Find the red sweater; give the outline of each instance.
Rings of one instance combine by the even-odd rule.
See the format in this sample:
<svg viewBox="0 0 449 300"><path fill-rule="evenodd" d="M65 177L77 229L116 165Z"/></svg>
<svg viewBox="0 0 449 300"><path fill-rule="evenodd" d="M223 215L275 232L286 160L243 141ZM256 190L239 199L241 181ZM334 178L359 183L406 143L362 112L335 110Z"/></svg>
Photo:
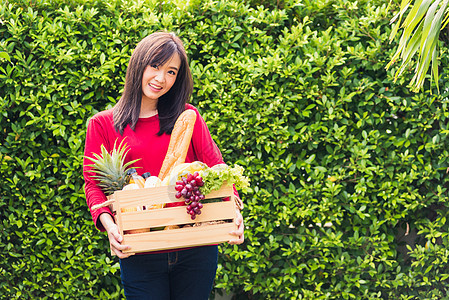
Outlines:
<svg viewBox="0 0 449 300"><path fill-rule="evenodd" d="M103 144L108 151L112 151L115 142L117 139L117 146L124 138L129 150L126 156L125 162L141 158L131 166L139 168L137 170L140 175L149 171L153 175L158 176L161 167L167 151L170 139L170 135L167 134L157 135L159 131L159 119L157 115L149 118L139 118L134 131L128 125L121 136L114 128L112 109L95 114L90 120L87 129L84 156L93 157L92 153L101 153L101 145ZM204 120L194 106L187 104L185 109L191 109L195 111L197 115L191 142L185 162L201 161L211 167L217 164L224 163L221 153L212 138ZM91 176L95 174L90 171L91 167L87 166L93 162L85 158L84 161L83 171L85 182L85 193L89 209L94 205L99 204L107 200L102 191ZM105 231L99 219L100 214L105 212L111 214L110 208L104 207L91 212L93 220L97 228L101 231Z"/></svg>

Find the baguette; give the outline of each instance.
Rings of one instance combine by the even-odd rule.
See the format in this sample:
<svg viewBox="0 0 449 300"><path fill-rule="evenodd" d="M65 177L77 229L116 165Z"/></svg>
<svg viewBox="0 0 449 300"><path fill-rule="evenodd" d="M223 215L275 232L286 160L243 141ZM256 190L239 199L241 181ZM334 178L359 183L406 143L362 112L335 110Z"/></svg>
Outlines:
<svg viewBox="0 0 449 300"><path fill-rule="evenodd" d="M175 123L170 139L169 146L160 171L158 177L162 182L165 177L169 175L173 168L180 164L185 162L191 139L193 132L194 126L196 119L196 115L195 111L191 110L185 110L178 118Z"/></svg>

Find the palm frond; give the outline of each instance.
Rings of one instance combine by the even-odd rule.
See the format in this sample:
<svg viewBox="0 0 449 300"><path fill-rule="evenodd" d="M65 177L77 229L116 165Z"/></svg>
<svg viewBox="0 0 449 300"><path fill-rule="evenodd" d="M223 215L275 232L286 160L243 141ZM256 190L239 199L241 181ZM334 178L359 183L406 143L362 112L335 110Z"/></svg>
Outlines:
<svg viewBox="0 0 449 300"><path fill-rule="evenodd" d="M438 56L439 52L438 43L439 36L441 29L449 23L448 0L441 1L439 0L416 0L402 24L401 21L410 4L411 0L402 0L399 12L391 19L391 23L398 22L393 26L390 38L390 42L396 35L400 27L404 29L403 30L397 50L386 67L387 70L401 57L401 65L395 74L394 81L398 79L411 63L413 57L418 56L416 60L415 73L410 83L412 87L412 91L417 92L422 88L429 68L431 72L431 81L434 80L439 92L438 81Z"/></svg>

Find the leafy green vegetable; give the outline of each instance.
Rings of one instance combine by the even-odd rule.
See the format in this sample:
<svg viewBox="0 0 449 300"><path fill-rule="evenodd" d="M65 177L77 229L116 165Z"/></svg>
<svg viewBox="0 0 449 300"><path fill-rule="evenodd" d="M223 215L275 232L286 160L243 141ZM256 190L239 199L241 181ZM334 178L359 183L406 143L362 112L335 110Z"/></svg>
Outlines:
<svg viewBox="0 0 449 300"><path fill-rule="evenodd" d="M233 168L225 164L221 164L213 167L204 171L203 171L202 175L204 183L204 187L201 187L201 192L205 195L211 192L211 191L220 189L222 185L226 182L229 184L235 184L237 189L244 189L249 187L249 179L243 175L244 169L243 167L235 164Z"/></svg>

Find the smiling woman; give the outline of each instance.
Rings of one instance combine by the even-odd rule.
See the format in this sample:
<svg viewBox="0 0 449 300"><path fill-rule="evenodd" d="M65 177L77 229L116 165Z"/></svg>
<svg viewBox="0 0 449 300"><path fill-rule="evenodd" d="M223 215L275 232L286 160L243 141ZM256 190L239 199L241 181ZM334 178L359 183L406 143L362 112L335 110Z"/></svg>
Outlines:
<svg viewBox="0 0 449 300"><path fill-rule="evenodd" d="M192 79L186 54L181 41L174 34L159 32L150 35L139 42L131 57L127 70L124 91L115 108L98 113L90 119L87 130L85 146L85 157L100 155L102 147L108 152L113 151L117 141L126 144L126 153L122 162L131 164L141 173L159 174L168 150L174 125L181 113L187 110L195 117L190 144L186 142L187 152L184 162L200 161L210 167L224 163L221 153L211 136L206 124L196 108L188 103L193 88ZM127 299L208 299L217 269L218 245L208 245L199 247L146 253L132 256L128 250L132 250L128 245L122 244L123 238L109 208L103 207L96 210L91 210L92 217L97 228L107 232L111 250L120 258L121 277ZM85 194L89 208L104 202L106 197L98 184L90 162L84 159ZM240 244L244 241L243 232L244 225L242 215L237 211L236 223L239 229L230 233L236 237L228 243L233 244ZM195 278L195 288L191 289L190 279Z"/></svg>

